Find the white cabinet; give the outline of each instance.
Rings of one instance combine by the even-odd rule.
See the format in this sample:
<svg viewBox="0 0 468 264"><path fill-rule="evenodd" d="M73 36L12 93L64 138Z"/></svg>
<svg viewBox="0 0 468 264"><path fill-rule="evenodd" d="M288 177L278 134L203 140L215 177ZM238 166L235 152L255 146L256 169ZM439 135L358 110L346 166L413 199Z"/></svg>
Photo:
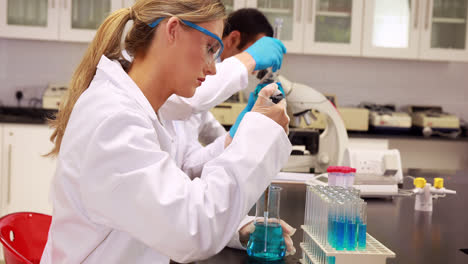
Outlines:
<svg viewBox="0 0 468 264"><path fill-rule="evenodd" d="M305 1L305 28L304 33L305 37L304 44L304 53L311 54L344 55L359 56L361 52L362 20L363 12L363 0L317 0L313 1Z"/></svg>
<svg viewBox="0 0 468 264"><path fill-rule="evenodd" d="M467 46L468 38L467 15L467 0L421 0L422 6L421 18L423 19L421 26L421 34L420 51L419 55L421 59L460 61L468 61L468 50Z"/></svg>
<svg viewBox="0 0 468 264"><path fill-rule="evenodd" d="M0 0L0 37L22 38L50 40L54 39L58 39L59 34L58 30L59 12L60 8L56 0Z"/></svg>
<svg viewBox="0 0 468 264"><path fill-rule="evenodd" d="M122 7L125 0L0 0L0 37L31 39L56 40L90 42L93 38L98 27L107 16L113 11Z"/></svg>
<svg viewBox="0 0 468 264"><path fill-rule="evenodd" d="M468 38L467 21L467 0L368 0L365 7L363 44L362 49L363 56L374 57L402 58L434 60L468 61L468 51L467 46Z"/></svg>
<svg viewBox="0 0 468 264"><path fill-rule="evenodd" d="M279 31L279 38L286 46L288 53L302 53L304 40L303 35L304 25L303 21L304 13L304 8L305 2L302 0L247 0L246 7L257 8L267 17L272 26L275 26L275 19L282 19L282 27Z"/></svg>
<svg viewBox="0 0 468 264"><path fill-rule="evenodd" d="M60 39L68 41L84 41L88 42L92 40L95 34L97 29L107 16L112 12L124 6L122 0L62 0L62 5L60 13Z"/></svg>
<svg viewBox="0 0 468 264"><path fill-rule="evenodd" d="M52 131L48 126L44 125L14 124L3 124L2 127L1 171L0 184L0 215L21 211L31 211L49 214L52 214L52 205L49 201L49 194L51 182L55 172L56 164L56 160L42 156L50 151L53 146L49 139Z"/></svg>

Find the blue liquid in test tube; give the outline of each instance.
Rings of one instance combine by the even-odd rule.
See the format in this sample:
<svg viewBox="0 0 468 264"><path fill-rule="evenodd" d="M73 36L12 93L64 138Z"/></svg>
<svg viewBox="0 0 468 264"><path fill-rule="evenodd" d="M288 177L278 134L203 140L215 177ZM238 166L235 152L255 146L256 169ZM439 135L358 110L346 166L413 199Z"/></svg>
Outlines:
<svg viewBox="0 0 468 264"><path fill-rule="evenodd" d="M344 219L343 219L336 221L336 250L340 251L343 250L344 250L345 244L345 227L346 225Z"/></svg>
<svg viewBox="0 0 468 264"><path fill-rule="evenodd" d="M356 250L356 234L357 224L352 221L353 220L348 220L347 229L347 241L346 246L347 250L351 250L352 251Z"/></svg>
<svg viewBox="0 0 468 264"><path fill-rule="evenodd" d="M358 250L365 250L366 248L366 235L367 219L367 215L366 210L367 204L365 203L363 203L360 209L360 217L358 231Z"/></svg>

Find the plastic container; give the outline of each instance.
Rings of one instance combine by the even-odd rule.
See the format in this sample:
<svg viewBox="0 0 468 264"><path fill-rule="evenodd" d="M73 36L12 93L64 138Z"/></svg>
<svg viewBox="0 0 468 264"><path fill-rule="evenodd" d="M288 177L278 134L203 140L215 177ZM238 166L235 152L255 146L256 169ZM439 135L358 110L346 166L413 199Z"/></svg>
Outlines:
<svg viewBox="0 0 468 264"><path fill-rule="evenodd" d="M0 242L2 243L5 262L9 264L39 264L45 245L47 241L48 233L52 218L51 216L37 213L27 212L20 212L7 215L0 218Z"/></svg>

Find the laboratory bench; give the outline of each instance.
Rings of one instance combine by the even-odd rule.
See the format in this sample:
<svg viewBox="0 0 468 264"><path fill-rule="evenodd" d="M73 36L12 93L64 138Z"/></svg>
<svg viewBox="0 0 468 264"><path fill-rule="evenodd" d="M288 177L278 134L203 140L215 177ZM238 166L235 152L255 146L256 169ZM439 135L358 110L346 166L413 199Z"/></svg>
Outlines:
<svg viewBox="0 0 468 264"><path fill-rule="evenodd" d="M7 123L30 124L46 124L48 119L53 118L57 112L57 110L49 109L36 108L22 107L8 107L2 106L4 107L0 107L0 123Z"/></svg>
<svg viewBox="0 0 468 264"><path fill-rule="evenodd" d="M422 212L414 210L415 197L396 197L392 199L366 199L368 206L368 215L367 232L396 254L396 258L386 260L388 264L439 264L443 263L460 264L468 264L468 254L463 253L460 249L468 249L468 171L442 171L408 170L404 174L416 177L425 177L430 184L433 178L438 177L444 178L446 188L456 190L457 194L434 200L433 213ZM303 238L303 233L300 227L304 221L304 214L306 187L302 184L284 184L277 184L282 187L280 211L281 218L297 229L296 234L292 237L297 251L296 255L286 257L281 264L298 264L302 254L299 245ZM198 264L232 264L251 263L245 251L226 248L210 259L194 262ZM412 178L404 178L404 189L413 189Z"/></svg>

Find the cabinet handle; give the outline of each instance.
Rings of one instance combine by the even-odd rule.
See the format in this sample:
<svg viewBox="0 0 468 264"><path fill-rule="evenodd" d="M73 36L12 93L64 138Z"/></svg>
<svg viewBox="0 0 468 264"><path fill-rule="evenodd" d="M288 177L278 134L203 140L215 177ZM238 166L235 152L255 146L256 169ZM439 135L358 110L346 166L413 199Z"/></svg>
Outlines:
<svg viewBox="0 0 468 264"><path fill-rule="evenodd" d="M8 176L7 195L7 204L11 203L10 202L11 196L11 171L12 153L12 144L8 145L8 171L7 178Z"/></svg>
<svg viewBox="0 0 468 264"><path fill-rule="evenodd" d="M296 3L295 7L296 11L296 21L297 23L301 23L302 17L302 10L301 6L302 4L302 0L296 0L295 3Z"/></svg>
<svg viewBox="0 0 468 264"><path fill-rule="evenodd" d="M310 3L309 14L308 19L309 23L312 23L313 19L314 4L314 0L311 0Z"/></svg>
<svg viewBox="0 0 468 264"><path fill-rule="evenodd" d="M419 13L419 0L413 0L415 3L415 10L414 15L415 13L414 17L415 15L414 22L414 28L417 28L418 27Z"/></svg>
<svg viewBox="0 0 468 264"><path fill-rule="evenodd" d="M51 9L55 9L55 0L49 0L49 5Z"/></svg>
<svg viewBox="0 0 468 264"><path fill-rule="evenodd" d="M429 25L429 24L430 8L432 4L432 0L431 0L427 2L426 11L425 29L426 30L428 29Z"/></svg>
<svg viewBox="0 0 468 264"><path fill-rule="evenodd" d="M68 0L63 0L63 5L64 9L67 9L67 4Z"/></svg>

